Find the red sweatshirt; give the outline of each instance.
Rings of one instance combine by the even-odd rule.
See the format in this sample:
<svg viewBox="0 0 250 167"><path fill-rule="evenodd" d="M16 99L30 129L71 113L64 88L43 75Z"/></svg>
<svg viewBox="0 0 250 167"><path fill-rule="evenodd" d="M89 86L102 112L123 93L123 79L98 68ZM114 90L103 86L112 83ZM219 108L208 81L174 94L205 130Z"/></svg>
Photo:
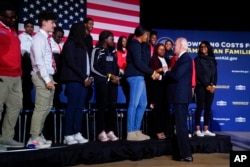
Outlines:
<svg viewBox="0 0 250 167"><path fill-rule="evenodd" d="M117 58L119 69L123 70L124 71L127 65L126 60L127 50L125 49L122 51L124 52L117 50L116 55L117 53Z"/></svg>
<svg viewBox="0 0 250 167"><path fill-rule="evenodd" d="M21 56L20 41L17 35L16 29L10 28L5 25L0 21L0 76L6 76L15 77L20 76L22 75L21 62Z"/></svg>

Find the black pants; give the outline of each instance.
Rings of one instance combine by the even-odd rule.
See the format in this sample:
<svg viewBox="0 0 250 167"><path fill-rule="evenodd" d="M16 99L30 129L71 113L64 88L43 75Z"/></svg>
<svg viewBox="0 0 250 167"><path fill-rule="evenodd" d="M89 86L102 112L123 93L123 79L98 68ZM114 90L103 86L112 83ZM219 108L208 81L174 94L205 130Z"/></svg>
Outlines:
<svg viewBox="0 0 250 167"><path fill-rule="evenodd" d="M22 72L23 70L22 80L23 98L23 108L26 109L33 109L34 105L32 101L32 97L31 93L33 88L33 82L32 84L31 74L32 68L30 56L28 53L25 53L22 57Z"/></svg>
<svg viewBox="0 0 250 167"><path fill-rule="evenodd" d="M153 116L154 132L157 133L163 132L166 133L167 131L167 120L169 112L169 106L167 102L167 99L166 94L167 96L166 87L167 86L164 82L160 81L152 81L152 95L154 103Z"/></svg>
<svg viewBox="0 0 250 167"><path fill-rule="evenodd" d="M191 157L192 155L191 146L190 141L188 135L187 119L188 113L188 104L182 103L176 103L178 104L173 104L174 108L174 112L176 128L176 134L177 146L176 150L180 150L177 153L181 158ZM174 153L176 154L176 152ZM174 156L176 156L175 154Z"/></svg>
<svg viewBox="0 0 250 167"><path fill-rule="evenodd" d="M196 126L200 126L200 119L203 109L204 111L204 126L208 126L210 122L211 112L211 108L214 97L214 93L209 93L211 92L207 91L205 87L201 86L196 86L195 90L196 94L197 102L197 108L195 114L195 124Z"/></svg>
<svg viewBox="0 0 250 167"><path fill-rule="evenodd" d="M55 74L53 75L53 79L57 84L55 86L55 90L53 102L53 106L56 108L61 108L63 107L61 102L60 99L60 94L62 90L62 84L60 80L61 72L62 65L61 64L61 55L59 54L54 54L54 56L56 64L56 69L57 69Z"/></svg>
<svg viewBox="0 0 250 167"><path fill-rule="evenodd" d="M98 109L97 113L96 114L97 118L96 123L97 121L97 132L98 134L102 132L104 130L108 133L109 131L113 131L114 133L117 131L116 116L116 106L118 89L117 85L114 84L110 82L108 83L105 82L107 81L101 82L96 82L96 79L94 85L95 83L96 97L96 102Z"/></svg>

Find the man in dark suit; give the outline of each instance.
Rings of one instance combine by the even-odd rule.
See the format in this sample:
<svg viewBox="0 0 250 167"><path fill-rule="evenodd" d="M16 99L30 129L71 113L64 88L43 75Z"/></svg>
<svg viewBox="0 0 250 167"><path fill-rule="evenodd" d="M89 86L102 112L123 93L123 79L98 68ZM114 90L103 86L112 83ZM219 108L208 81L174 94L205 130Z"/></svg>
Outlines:
<svg viewBox="0 0 250 167"><path fill-rule="evenodd" d="M176 134L178 149L179 149L178 156L174 155L174 160L192 162L193 160L190 143L188 135L187 119L188 113L188 106L192 99L192 59L187 52L188 46L187 39L181 37L176 39L174 50L175 53L178 57L176 62L174 66L171 70L166 72L165 75L169 80L170 82L168 90L168 102L173 104L174 108L174 113L176 128Z"/></svg>

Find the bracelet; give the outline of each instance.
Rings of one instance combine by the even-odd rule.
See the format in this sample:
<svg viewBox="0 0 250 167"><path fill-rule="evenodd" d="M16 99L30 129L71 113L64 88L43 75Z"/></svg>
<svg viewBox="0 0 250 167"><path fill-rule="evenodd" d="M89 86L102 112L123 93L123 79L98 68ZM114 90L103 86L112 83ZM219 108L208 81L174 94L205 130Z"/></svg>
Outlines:
<svg viewBox="0 0 250 167"><path fill-rule="evenodd" d="M111 73L108 73L107 76L109 78L111 78Z"/></svg>
<svg viewBox="0 0 250 167"><path fill-rule="evenodd" d="M111 73L108 73L107 76L107 82L109 82L111 77Z"/></svg>

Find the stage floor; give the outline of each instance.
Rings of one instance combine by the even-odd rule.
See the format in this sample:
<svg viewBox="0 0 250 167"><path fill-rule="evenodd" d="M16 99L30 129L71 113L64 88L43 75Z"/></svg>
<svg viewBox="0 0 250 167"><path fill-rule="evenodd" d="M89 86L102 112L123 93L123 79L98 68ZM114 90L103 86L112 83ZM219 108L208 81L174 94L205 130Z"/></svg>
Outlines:
<svg viewBox="0 0 250 167"><path fill-rule="evenodd" d="M5 152L0 152L0 167L12 167L16 166L21 167L61 167L77 165L82 164L96 164L126 160L130 160L134 161L156 157L164 155L172 155L176 148L173 145L174 141L169 139L163 140L152 139L145 141L131 141L121 140L116 142L112 142L102 143L98 141L91 141L88 143L69 146L65 145L54 144L51 148L38 150L32 149L10 149ZM192 153L228 153L232 150L231 137L226 135L218 135L214 137L205 137L203 138L193 137L190 139L191 143Z"/></svg>

